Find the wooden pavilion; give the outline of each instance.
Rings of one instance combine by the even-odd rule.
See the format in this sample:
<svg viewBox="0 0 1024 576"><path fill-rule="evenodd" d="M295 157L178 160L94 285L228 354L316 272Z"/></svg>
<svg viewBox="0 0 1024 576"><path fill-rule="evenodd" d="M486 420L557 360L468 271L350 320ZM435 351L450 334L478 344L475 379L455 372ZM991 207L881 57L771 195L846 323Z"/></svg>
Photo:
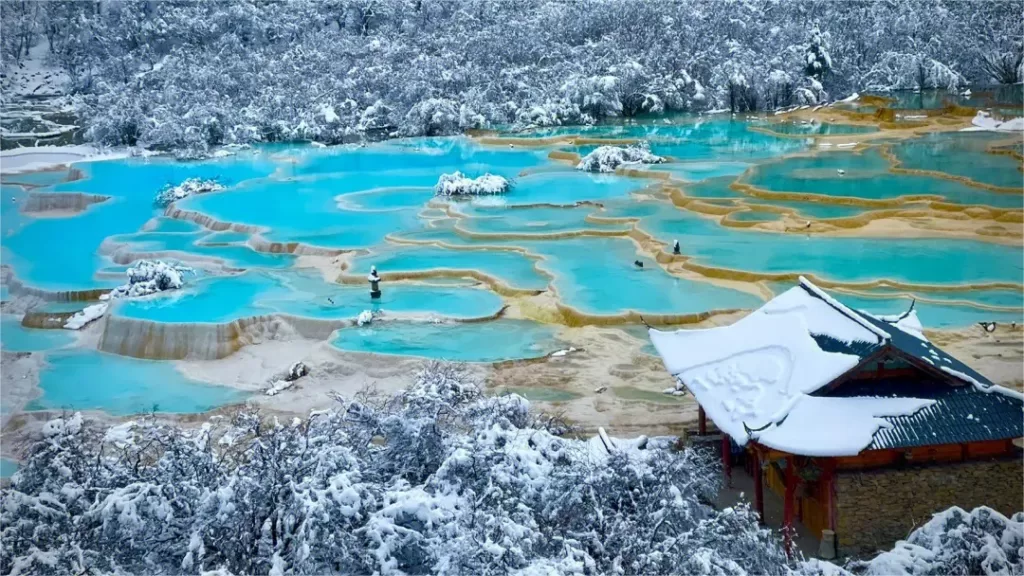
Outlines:
<svg viewBox="0 0 1024 576"><path fill-rule="evenodd" d="M1024 435L1024 397L991 381L926 340L913 309L898 317L880 317L847 308L803 278L799 284L735 324L719 328L665 332L651 330L651 338L669 370L700 404L699 434L706 434L708 417L723 434L723 467L729 474L732 441L744 448L747 468L755 480L754 506L763 517L764 486L780 495L784 503L784 527L799 521L821 539L823 555L889 548L932 514L955 505L969 509L986 504L1008 516L1024 508L1024 466L1020 448L1013 442Z"/></svg>

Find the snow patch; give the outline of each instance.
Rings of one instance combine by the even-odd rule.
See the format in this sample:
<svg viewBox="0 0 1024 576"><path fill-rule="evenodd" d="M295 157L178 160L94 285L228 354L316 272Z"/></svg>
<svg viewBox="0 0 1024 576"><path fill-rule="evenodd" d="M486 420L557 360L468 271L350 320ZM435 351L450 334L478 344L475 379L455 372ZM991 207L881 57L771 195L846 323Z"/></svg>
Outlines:
<svg viewBox="0 0 1024 576"><path fill-rule="evenodd" d="M972 121L972 127L962 129L961 131L1003 131L1007 132L1020 131L1024 131L1024 117L1019 117L1006 121L1001 121L991 117L991 114L985 111L978 111Z"/></svg>
<svg viewBox="0 0 1024 576"><path fill-rule="evenodd" d="M934 404L935 400L910 398L848 397L829 397L803 396L792 410L788 412L784 422L756 435L758 442L776 449L809 456L854 456L872 442L875 432L881 428L890 428L891 424L881 417L911 415L921 409Z"/></svg>
<svg viewBox="0 0 1024 576"><path fill-rule="evenodd" d="M67 165L78 162L118 159L132 156L129 152L121 150L102 150L93 146L80 145L76 146L44 146L19 148L0 152L0 171L4 174L11 174L42 170Z"/></svg>
<svg viewBox="0 0 1024 576"><path fill-rule="evenodd" d="M104 315L108 309L110 303L102 302L87 307L77 313L67 320L63 327L72 330L79 330Z"/></svg>

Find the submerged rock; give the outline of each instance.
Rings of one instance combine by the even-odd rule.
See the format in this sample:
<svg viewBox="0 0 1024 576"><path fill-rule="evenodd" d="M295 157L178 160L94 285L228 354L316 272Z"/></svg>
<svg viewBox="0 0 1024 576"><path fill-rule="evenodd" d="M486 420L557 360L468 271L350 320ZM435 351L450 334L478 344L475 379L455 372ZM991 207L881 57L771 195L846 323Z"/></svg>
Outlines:
<svg viewBox="0 0 1024 576"><path fill-rule="evenodd" d="M511 184L504 177L490 174L485 174L476 178L470 178L464 175L459 171L449 174L443 174L439 179L435 187L435 194L443 196L484 195L502 194L509 190Z"/></svg>
<svg viewBox="0 0 1024 576"><path fill-rule="evenodd" d="M577 166L578 170L593 172L613 172L620 166L626 164L651 164L664 163L665 159L650 152L645 145L632 145L627 147L611 146L600 146L584 157Z"/></svg>

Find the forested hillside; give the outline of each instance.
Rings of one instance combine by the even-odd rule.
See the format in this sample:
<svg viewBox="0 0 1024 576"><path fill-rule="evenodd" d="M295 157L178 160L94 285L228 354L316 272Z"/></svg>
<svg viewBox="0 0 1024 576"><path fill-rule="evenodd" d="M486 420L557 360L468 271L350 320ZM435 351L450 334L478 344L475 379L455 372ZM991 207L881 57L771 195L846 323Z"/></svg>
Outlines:
<svg viewBox="0 0 1024 576"><path fill-rule="evenodd" d="M80 96L78 104L88 123L87 138L103 144L140 144L151 148L203 151L212 145L288 139L317 139L330 142L370 134L438 135L479 127L590 123L601 117L677 111L766 110L797 104L814 104L855 91L1020 82L1023 2L742 0L728 1L597 0L582 2L539 0L324 0L204 2L198 1L3 1L3 67L9 79L32 51L68 73L67 90Z"/></svg>

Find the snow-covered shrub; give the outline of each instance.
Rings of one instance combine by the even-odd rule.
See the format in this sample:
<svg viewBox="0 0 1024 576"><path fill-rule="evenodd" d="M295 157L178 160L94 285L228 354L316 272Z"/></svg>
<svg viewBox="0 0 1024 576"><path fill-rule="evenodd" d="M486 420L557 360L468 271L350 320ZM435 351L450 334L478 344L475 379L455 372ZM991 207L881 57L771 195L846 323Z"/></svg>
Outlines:
<svg viewBox="0 0 1024 576"><path fill-rule="evenodd" d="M460 112L457 103L446 99L433 98L416 103L405 116L404 132L411 135L422 135L431 136L452 134L459 131Z"/></svg>
<svg viewBox="0 0 1024 576"><path fill-rule="evenodd" d="M580 125L591 124L595 121L592 116L582 113L577 105L564 98L553 101L549 101L539 104L525 106L517 111L516 120L516 125L521 128L563 125Z"/></svg>
<svg viewBox="0 0 1024 576"><path fill-rule="evenodd" d="M1019 0L1000 2L957 2L949 0L885 3L792 1L772 4L770 10L749 1L722 8L705 0L664 3L604 0L596 4L526 0L512 3L466 0L455 9L447 3L400 0L329 1L327 9L314 2L116 2L107 10L90 9L93 4L56 0L39 4L9 4L2 20L6 82L31 48L52 47L51 60L66 71L78 98L87 138L105 144L129 144L202 155L224 144L294 139L334 142L353 136L454 134L464 128L567 124L660 109L700 111L725 108L737 111L792 105L766 93L770 74L779 69L795 80L808 75L820 81L826 93L841 95L875 86L892 88L917 86L918 67L885 61L893 54L918 55L944 67L924 65L924 85L945 86L952 70L970 82L1007 81L1020 66Z"/></svg>
<svg viewBox="0 0 1024 576"><path fill-rule="evenodd" d="M922 89L941 88L953 90L966 83L964 77L948 65L923 54L915 53L888 52L882 55L878 62L873 65L864 76L863 83L865 89L882 91L904 89Z"/></svg>
<svg viewBox="0 0 1024 576"><path fill-rule="evenodd" d="M832 61L827 48L825 38L817 26L812 30L805 58L805 65L804 74L809 77L820 80L832 69Z"/></svg>
<svg viewBox="0 0 1024 576"><path fill-rule="evenodd" d="M570 78L562 85L562 91L566 99L575 105L582 112L596 118L621 116L623 109L623 104L619 78L613 75L603 75L605 76L575 77Z"/></svg>
<svg viewBox="0 0 1024 576"><path fill-rule="evenodd" d="M816 105L826 103L829 97L823 88L822 84L814 77L809 76L804 79L803 84L794 91L793 96L794 103L800 105Z"/></svg>
<svg viewBox="0 0 1024 576"><path fill-rule="evenodd" d="M184 283L183 274L195 272L191 267L166 263L162 261L156 261L142 260L127 269L128 282L115 288L101 298L105 299L130 298L148 295L163 291L181 288Z"/></svg>
<svg viewBox="0 0 1024 576"><path fill-rule="evenodd" d="M290 366L284 378L289 381L294 381L309 374L309 369L307 365L302 362L296 362Z"/></svg>
<svg viewBox="0 0 1024 576"><path fill-rule="evenodd" d="M157 195L154 201L155 205L161 207L165 207L177 200L183 199L195 194L220 191L225 188L215 179L189 178L177 185L167 184Z"/></svg>
<svg viewBox="0 0 1024 576"><path fill-rule="evenodd" d="M106 432L77 415L46 425L50 433L30 449L23 467L2 492L0 572L196 574L211 570L234 574L278 573L497 574L543 570L607 573L787 574L792 570L775 535L759 526L747 506L718 511L711 504L720 477L709 454L669 448L668 442L618 442L612 454L599 442L558 437L530 422L527 400L517 395L486 397L458 364L429 363L406 391L391 397L364 395L301 419L282 421L247 408L230 417L215 417L202 426L176 426L149 415Z"/></svg>
<svg viewBox="0 0 1024 576"><path fill-rule="evenodd" d="M893 550L885 552L868 561L852 562L846 567L855 574L878 575L902 574L913 575L938 574L969 574L993 576L999 574L1024 574L1024 513L1018 512L1009 519L993 509L982 506L969 513L956 506L934 515L928 522L913 531L905 541L899 541Z"/></svg>
<svg viewBox="0 0 1024 576"><path fill-rule="evenodd" d="M665 159L650 152L649 148L645 145L632 145L623 147L617 146L600 146L582 158L576 167L579 170L593 172L613 172L620 166L626 164L649 164L664 163Z"/></svg>
<svg viewBox="0 0 1024 576"><path fill-rule="evenodd" d="M485 174L476 178L470 178L464 175L460 171L442 175L435 186L435 194L442 196L487 195L501 194L509 191L510 183L504 177L490 174Z"/></svg>

